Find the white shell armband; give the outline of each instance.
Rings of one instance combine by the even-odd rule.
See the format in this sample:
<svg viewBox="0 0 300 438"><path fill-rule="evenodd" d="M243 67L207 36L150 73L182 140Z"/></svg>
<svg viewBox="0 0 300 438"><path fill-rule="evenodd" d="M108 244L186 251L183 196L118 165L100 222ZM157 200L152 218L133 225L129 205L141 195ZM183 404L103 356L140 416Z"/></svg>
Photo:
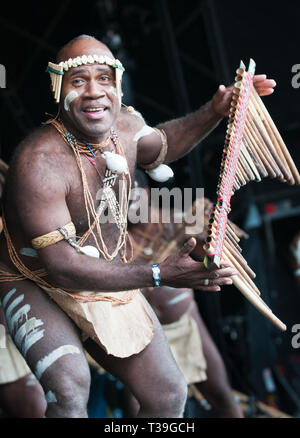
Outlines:
<svg viewBox="0 0 300 438"><path fill-rule="evenodd" d="M168 166L164 164L160 164L159 166L153 169L148 171L146 169L146 173L154 180L158 182L165 182L174 176L174 173L172 169Z"/></svg>

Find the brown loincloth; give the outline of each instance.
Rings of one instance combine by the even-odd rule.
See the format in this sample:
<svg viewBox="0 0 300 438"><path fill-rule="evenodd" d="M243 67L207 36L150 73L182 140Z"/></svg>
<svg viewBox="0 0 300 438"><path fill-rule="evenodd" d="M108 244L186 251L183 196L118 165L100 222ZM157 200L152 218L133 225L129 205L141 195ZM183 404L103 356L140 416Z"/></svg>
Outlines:
<svg viewBox="0 0 300 438"><path fill-rule="evenodd" d="M170 346L173 355L188 385L189 384L204 381L207 379L206 370L206 361L204 357L201 340L197 324L193 317L188 313L185 313L179 320L169 324L162 325L165 334Z"/></svg>
<svg viewBox="0 0 300 438"><path fill-rule="evenodd" d="M122 358L128 357L132 355L140 352L151 342L154 332L154 326L153 321L147 309L146 300L139 291L130 302L124 304L108 301L86 302L80 302L73 298L71 294L59 288L49 288L39 285L59 306L75 323L82 331L85 336L91 338L103 348L107 354ZM109 292L111 293L98 292L103 296L112 296L119 299L123 299L128 292ZM96 292L81 292L80 295L87 296Z"/></svg>
<svg viewBox="0 0 300 438"><path fill-rule="evenodd" d="M31 371L20 352L15 345L10 335L6 332L6 344L5 348L0 348L0 383L1 385L13 382L18 380L31 373Z"/></svg>

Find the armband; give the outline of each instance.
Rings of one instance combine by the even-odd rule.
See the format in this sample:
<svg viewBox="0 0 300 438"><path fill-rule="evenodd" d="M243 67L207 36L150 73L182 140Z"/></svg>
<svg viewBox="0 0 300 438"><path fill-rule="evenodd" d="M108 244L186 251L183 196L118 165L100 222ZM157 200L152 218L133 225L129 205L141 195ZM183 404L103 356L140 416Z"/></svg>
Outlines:
<svg viewBox="0 0 300 438"><path fill-rule="evenodd" d="M160 137L162 142L162 146L160 152L158 156L154 162L149 164L139 164L140 167L148 171L154 169L164 162L168 149L167 137L165 131L161 130L162 129L153 128L155 131Z"/></svg>
<svg viewBox="0 0 300 438"><path fill-rule="evenodd" d="M60 227L56 230L35 238L31 240L32 247L37 250L44 248L50 245L52 245L62 240L67 240L71 238L76 236L76 230L74 225L73 222L68 223L62 227Z"/></svg>

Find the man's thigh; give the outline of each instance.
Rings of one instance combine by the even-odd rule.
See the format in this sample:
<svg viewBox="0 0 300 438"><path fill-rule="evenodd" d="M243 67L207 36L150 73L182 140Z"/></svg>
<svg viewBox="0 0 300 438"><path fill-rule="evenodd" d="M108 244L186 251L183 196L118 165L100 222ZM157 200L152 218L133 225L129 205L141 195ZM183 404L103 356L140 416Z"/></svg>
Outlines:
<svg viewBox="0 0 300 438"><path fill-rule="evenodd" d="M119 358L106 354L103 349L99 349L95 343L90 338L85 342L84 346L90 355L108 372L124 383L136 398L141 401L147 398L152 399L165 391L169 391L173 389L178 385L184 383L182 374L178 367L172 354L169 345L162 328L154 312L145 299L145 305L153 320L154 324L154 335L150 343L139 353L126 358Z"/></svg>

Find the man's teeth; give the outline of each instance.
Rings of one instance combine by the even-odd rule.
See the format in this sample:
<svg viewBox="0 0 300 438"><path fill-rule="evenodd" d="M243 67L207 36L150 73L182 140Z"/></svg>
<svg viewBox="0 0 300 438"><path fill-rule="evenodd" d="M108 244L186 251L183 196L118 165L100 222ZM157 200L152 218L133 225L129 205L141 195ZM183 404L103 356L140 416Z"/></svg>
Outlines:
<svg viewBox="0 0 300 438"><path fill-rule="evenodd" d="M91 108L84 110L87 112L95 112L104 111L104 108L100 107L102 108Z"/></svg>

